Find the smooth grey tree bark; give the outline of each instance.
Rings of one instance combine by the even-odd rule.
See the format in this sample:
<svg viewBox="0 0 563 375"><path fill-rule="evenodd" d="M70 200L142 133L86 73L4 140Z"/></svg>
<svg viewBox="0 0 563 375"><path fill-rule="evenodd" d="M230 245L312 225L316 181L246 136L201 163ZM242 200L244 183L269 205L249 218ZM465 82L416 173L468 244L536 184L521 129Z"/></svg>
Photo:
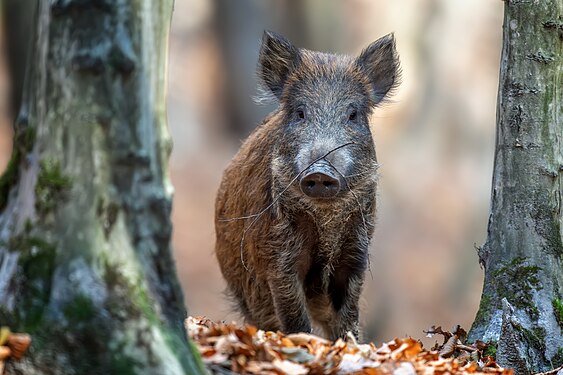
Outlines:
<svg viewBox="0 0 563 375"><path fill-rule="evenodd" d="M168 36L173 0L39 0L32 49L28 64L21 107L16 121L13 156L6 172L0 180L0 323L32 335L32 346L22 361L9 363L8 374L196 374L204 372L196 350L190 347L183 325L186 314L170 246L171 228L170 218L172 189L167 167L171 144L166 124L165 101Z"/></svg>
<svg viewBox="0 0 563 375"><path fill-rule="evenodd" d="M503 42L498 100L496 149L492 193L492 204L486 243L479 251L479 259L485 270L484 288L478 313L470 333L470 338L498 342L497 360L501 365L514 368L518 374L548 370L563 364L563 119L563 0L549 0L535 1L511 0L505 2Z"/></svg>

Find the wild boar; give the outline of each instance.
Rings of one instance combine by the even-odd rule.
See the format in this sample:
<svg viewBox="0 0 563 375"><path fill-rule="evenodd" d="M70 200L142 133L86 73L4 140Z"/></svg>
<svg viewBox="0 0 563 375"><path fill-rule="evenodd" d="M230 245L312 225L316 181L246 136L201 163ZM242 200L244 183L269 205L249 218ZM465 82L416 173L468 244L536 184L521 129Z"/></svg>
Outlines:
<svg viewBox="0 0 563 375"><path fill-rule="evenodd" d="M271 32L264 32L258 63L258 76L266 91L279 102L278 106L246 140L224 173L216 201L216 256L230 293L246 321L263 329L287 332L311 332L313 326L320 328L326 337L331 339L344 338L349 330L357 337L359 329L359 300L369 259L368 249L374 226L378 167L373 139L368 120L372 110L385 101L399 83L400 69L393 34L384 36L367 47L357 58L300 49L281 36Z"/></svg>

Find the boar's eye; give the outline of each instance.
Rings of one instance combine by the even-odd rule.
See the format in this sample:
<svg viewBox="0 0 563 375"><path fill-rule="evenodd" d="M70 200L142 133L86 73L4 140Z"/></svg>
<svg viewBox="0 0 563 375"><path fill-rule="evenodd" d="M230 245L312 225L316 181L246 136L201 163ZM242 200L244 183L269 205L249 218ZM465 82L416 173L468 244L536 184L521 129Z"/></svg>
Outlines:
<svg viewBox="0 0 563 375"><path fill-rule="evenodd" d="M349 114L349 116L348 120L352 122L355 122L357 119L357 110L353 109L352 109Z"/></svg>
<svg viewBox="0 0 563 375"><path fill-rule="evenodd" d="M305 115L304 110L300 109L299 108L296 112L297 115L299 119L303 120L304 118L305 120Z"/></svg>

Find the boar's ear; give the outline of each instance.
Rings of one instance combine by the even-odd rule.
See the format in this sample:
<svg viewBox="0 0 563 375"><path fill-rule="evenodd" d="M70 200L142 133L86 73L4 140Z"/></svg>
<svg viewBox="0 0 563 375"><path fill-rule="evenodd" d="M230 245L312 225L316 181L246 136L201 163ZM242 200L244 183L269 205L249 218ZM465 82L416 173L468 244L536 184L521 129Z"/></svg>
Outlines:
<svg viewBox="0 0 563 375"><path fill-rule="evenodd" d="M266 87L279 99L283 91L284 86L290 73L296 68L300 61L300 54L298 49L282 36L270 31L265 31L263 35L261 48L259 53L258 72L259 78Z"/></svg>
<svg viewBox="0 0 563 375"><path fill-rule="evenodd" d="M355 61L358 66L368 77L372 85L371 96L375 104L379 103L383 100L397 88L400 83L400 67L399 60L395 45L394 34L388 34L369 45L360 55Z"/></svg>

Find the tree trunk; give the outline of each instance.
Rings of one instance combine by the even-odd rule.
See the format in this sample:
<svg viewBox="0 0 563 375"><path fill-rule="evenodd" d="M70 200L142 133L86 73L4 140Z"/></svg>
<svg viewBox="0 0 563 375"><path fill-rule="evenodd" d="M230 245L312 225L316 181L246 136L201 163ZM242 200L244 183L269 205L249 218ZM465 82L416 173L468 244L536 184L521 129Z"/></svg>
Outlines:
<svg viewBox="0 0 563 375"><path fill-rule="evenodd" d="M498 341L497 360L501 365L514 368L519 374L534 371L544 371L563 364L563 175L563 0L545 0L538 2L519 0L505 1L504 29L498 102L496 148L492 195L492 204L487 241L479 251L479 257L486 273L480 307L470 334L470 339Z"/></svg>
<svg viewBox="0 0 563 375"><path fill-rule="evenodd" d="M32 347L22 361L9 364L8 373L40 374L195 374L204 372L186 337L183 322L186 314L170 247L171 225L170 218L172 189L168 176L167 164L171 145L166 124L165 101L168 36L173 0L40 0L38 7L32 50L28 64L22 104L15 125L14 151L10 164L0 183L0 323L33 335Z"/></svg>

